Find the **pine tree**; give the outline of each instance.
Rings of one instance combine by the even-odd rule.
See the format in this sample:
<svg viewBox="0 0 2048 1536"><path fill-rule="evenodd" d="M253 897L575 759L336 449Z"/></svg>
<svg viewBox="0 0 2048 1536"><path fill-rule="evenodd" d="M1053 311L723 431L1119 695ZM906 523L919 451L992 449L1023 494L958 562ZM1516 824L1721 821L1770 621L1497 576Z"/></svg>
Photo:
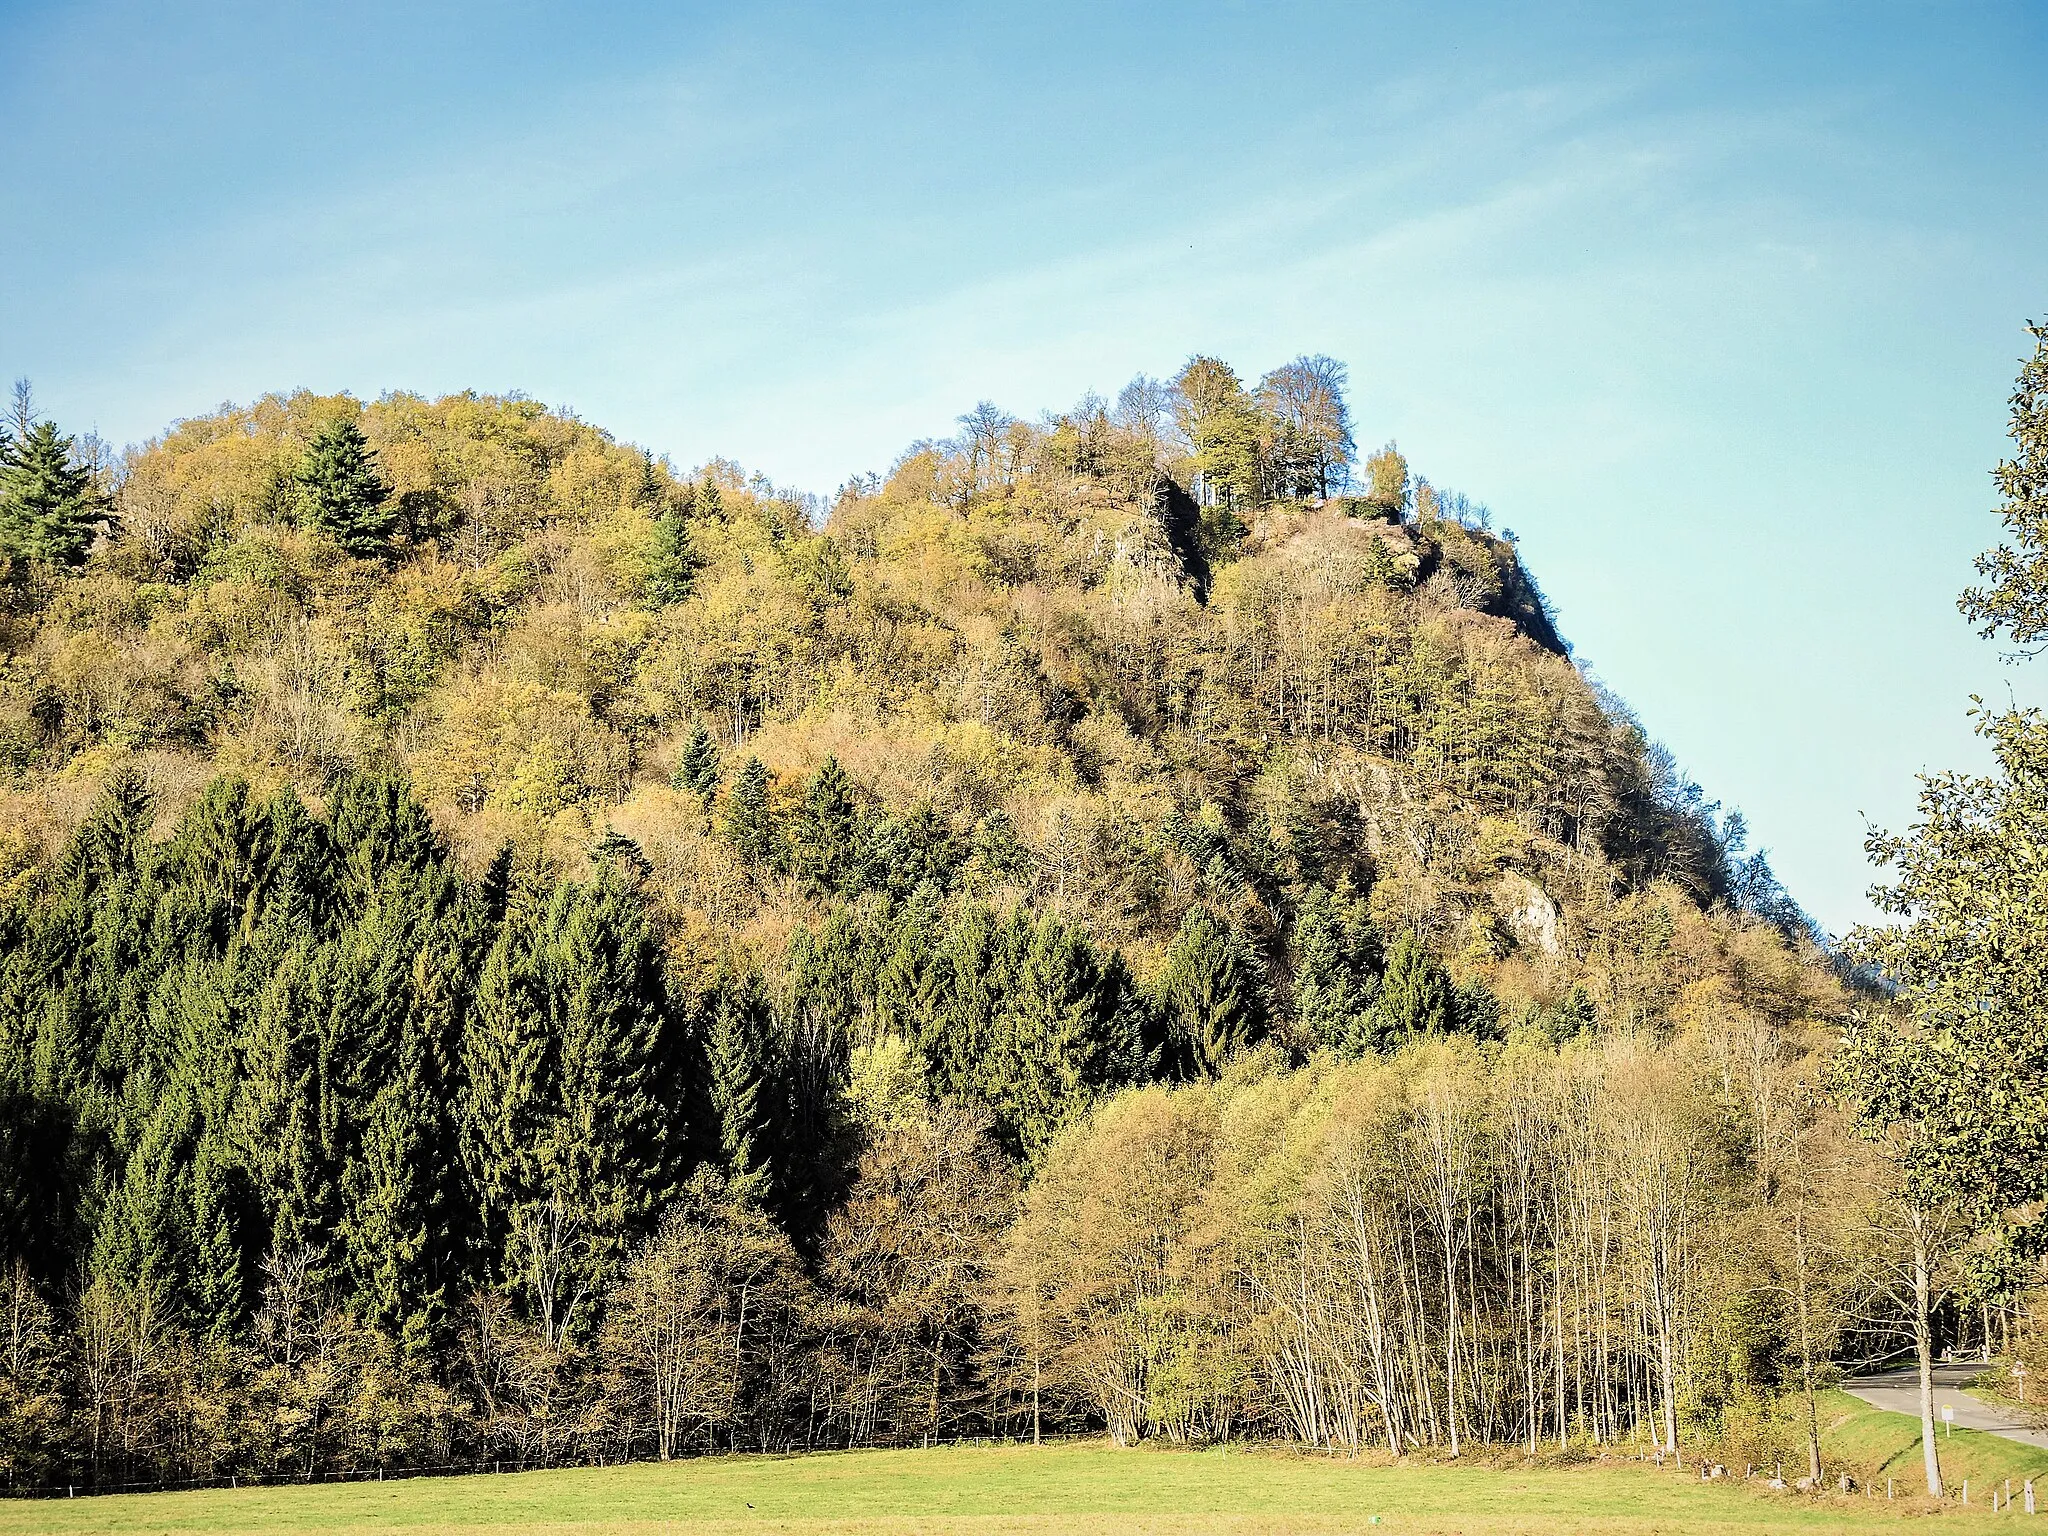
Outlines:
<svg viewBox="0 0 2048 1536"><path fill-rule="evenodd" d="M962 862L962 849L949 821L930 806L921 806L903 818L877 813L865 817L857 835L855 869L850 889L885 891L896 898L909 898L923 886L941 892L950 886Z"/></svg>
<svg viewBox="0 0 2048 1536"><path fill-rule="evenodd" d="M655 1098L656 1056L664 998L656 948L638 896L612 868L602 868L590 886L564 886L555 899L548 959L559 1067L554 1122L545 1141L543 1180L579 1228L583 1247L564 1282L566 1293L596 1297L629 1232L641 1224L664 1193L655 1182L663 1165L664 1113Z"/></svg>
<svg viewBox="0 0 2048 1536"><path fill-rule="evenodd" d="M1129 1070L1131 1051L1116 1037L1120 1019L1116 976L1108 971L1078 929L1047 916L1034 926L1001 1018L989 1102L1001 1137L1013 1153L1032 1156L1049 1144L1059 1129L1099 1091L1117 1085Z"/></svg>
<svg viewBox="0 0 2048 1536"><path fill-rule="evenodd" d="M0 553L14 560L33 560L61 566L75 566L83 560L99 526L107 518L111 505L97 487L91 469L74 461L75 440L59 433L52 421L34 423L17 442L0 434Z"/></svg>
<svg viewBox="0 0 2048 1536"><path fill-rule="evenodd" d="M859 886L858 854L860 819L851 781L835 757L828 757L809 781L803 804L787 829L789 869L815 896L850 891Z"/></svg>
<svg viewBox="0 0 2048 1536"><path fill-rule="evenodd" d="M241 962L246 943L237 943L222 962L192 959L167 989L177 1016L164 1102L187 1106L181 1153L186 1163L184 1226L191 1244L181 1300L195 1329L223 1346L233 1340L247 1320L247 1300L259 1233L236 1144L235 1094L240 1040L253 995L250 974Z"/></svg>
<svg viewBox="0 0 2048 1536"><path fill-rule="evenodd" d="M774 1196L774 1170L768 1158L768 1128L764 1126L763 1080L769 1065L767 1058L766 1014L751 978L726 968L710 995L705 1047L710 1104L725 1170L735 1187L745 1187L751 1198L766 1202Z"/></svg>
<svg viewBox="0 0 2048 1536"><path fill-rule="evenodd" d="M399 511L379 470L374 453L355 420L341 417L323 426L315 435L293 477L298 515L306 525L332 536L349 554L364 558L378 558L388 553Z"/></svg>
<svg viewBox="0 0 2048 1536"><path fill-rule="evenodd" d="M483 1258L492 1278L503 1279L515 1223L541 1192L541 1143L556 1101L557 1048L549 1022L542 920L530 874L516 880L500 928L481 969L461 1048L463 1094L458 1127L458 1147Z"/></svg>
<svg viewBox="0 0 2048 1536"><path fill-rule="evenodd" d="M689 502L671 503L662 486L650 455L643 454L642 480L638 500L652 514L647 568L642 587L648 607L660 608L682 600L687 595L696 564L689 537Z"/></svg>
<svg viewBox="0 0 2048 1536"><path fill-rule="evenodd" d="M1158 993L1180 1056L1179 1071L1216 1074L1231 1055L1265 1033L1265 1016L1255 973L1236 936L1203 906L1190 907L1166 955Z"/></svg>
<svg viewBox="0 0 2048 1536"><path fill-rule="evenodd" d="M769 796L769 780L766 768L757 757L750 757L739 773L729 796L724 818L724 833L739 854L751 863L765 867L775 863L777 851L777 830Z"/></svg>
<svg viewBox="0 0 2048 1536"><path fill-rule="evenodd" d="M1402 934L1392 947L1374 1006L1379 1048L1388 1049L1416 1036L1447 1032L1456 1024L1456 998L1449 976L1423 943L1411 934Z"/></svg>
<svg viewBox="0 0 2048 1536"><path fill-rule="evenodd" d="M679 759L671 780L673 787L696 795L708 809L716 794L721 774L718 750L705 726L699 723Z"/></svg>
<svg viewBox="0 0 2048 1536"><path fill-rule="evenodd" d="M1297 914L1295 934L1296 969L1295 980L1296 1023L1304 1044L1321 1046L1347 1056L1356 1056L1371 1048L1373 1029L1369 1006L1377 988L1377 940L1359 902L1315 885L1305 893Z"/></svg>

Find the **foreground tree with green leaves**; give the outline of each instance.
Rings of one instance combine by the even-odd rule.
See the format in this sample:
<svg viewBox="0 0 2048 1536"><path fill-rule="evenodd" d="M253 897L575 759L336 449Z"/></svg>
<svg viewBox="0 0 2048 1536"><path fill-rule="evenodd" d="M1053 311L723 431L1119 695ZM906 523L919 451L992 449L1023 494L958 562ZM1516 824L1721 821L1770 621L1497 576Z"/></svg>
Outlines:
<svg viewBox="0 0 2048 1536"><path fill-rule="evenodd" d="M1873 862L1893 875L1872 897L1894 924L1858 930L1849 948L1896 987L1896 1006L1869 1010L1849 1032L1833 1072L1888 1169L1906 1247L1929 1492L1942 1491L1932 1402L1933 1313L1940 1281L1972 1243L2038 1263L2048 1246L2039 1204L2048 1194L2048 884L2048 722L2038 710L1987 711L1980 703L1974 720L1996 763L1992 774L1941 773L1923 778L1915 824L1904 834L1873 832L1866 845ZM2029 327L2037 342L2012 399L2013 458L1994 473L2005 499L2001 514L2012 539L1979 561L1994 586L1964 594L1964 612L2028 649L2048 630L2048 589L2042 585L2048 486L2048 331Z"/></svg>

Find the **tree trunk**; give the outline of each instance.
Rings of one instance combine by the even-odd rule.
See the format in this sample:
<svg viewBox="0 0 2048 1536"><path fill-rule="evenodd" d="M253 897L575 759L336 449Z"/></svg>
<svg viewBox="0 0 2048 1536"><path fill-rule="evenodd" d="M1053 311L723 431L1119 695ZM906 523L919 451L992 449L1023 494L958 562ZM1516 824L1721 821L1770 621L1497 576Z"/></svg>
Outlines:
<svg viewBox="0 0 2048 1536"><path fill-rule="evenodd" d="M1444 1245L1445 1267L1446 1336L1445 1351L1446 1379L1446 1412L1448 1427L1450 1456L1455 1459L1461 1455L1458 1420L1457 1379L1457 1355L1459 1315L1456 1280L1456 1258L1449 1240Z"/></svg>
<svg viewBox="0 0 2048 1536"><path fill-rule="evenodd" d="M1929 1495L1940 1499L1944 1491L1934 1427L1932 1367L1931 1278L1927 1236L1927 1213L1916 1209L1912 1214L1915 1313L1914 1322L1925 1477Z"/></svg>
<svg viewBox="0 0 2048 1536"><path fill-rule="evenodd" d="M1795 1204L1793 1218L1802 1378L1809 1460L1809 1476L1817 1486L1822 1478L1822 1467L1814 1377L1813 1344L1811 1317L1808 1244L1803 1209Z"/></svg>

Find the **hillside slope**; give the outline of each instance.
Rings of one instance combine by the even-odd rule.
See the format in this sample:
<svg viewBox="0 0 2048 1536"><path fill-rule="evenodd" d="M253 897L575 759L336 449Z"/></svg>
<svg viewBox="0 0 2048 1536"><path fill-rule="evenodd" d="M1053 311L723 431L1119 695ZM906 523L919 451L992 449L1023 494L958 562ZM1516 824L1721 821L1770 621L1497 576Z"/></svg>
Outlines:
<svg viewBox="0 0 2048 1536"><path fill-rule="evenodd" d="M652 859L676 941L713 949L732 932L774 943L804 906L789 881L745 867L672 775L695 727L710 728L726 795L746 758L760 757L779 803L835 755L863 800L899 819L927 814L964 848L989 828L1021 845L995 881L1088 922L1147 963L1198 899L1219 907L1270 957L1280 954L1291 898L1307 882L1355 889L1383 931L1411 930L1509 999L1554 1002L1581 980L1610 1012L1668 1006L1612 955L1617 943L1730 895L1732 876L1710 808L1572 669L1512 545L1454 521L1417 515L1403 467L1401 497L1269 504L1238 517L1198 506L1165 470L1157 443L1100 417L1009 426L1000 453L922 444L883 482L852 483L826 513L721 463L686 481L586 424L518 398L389 396L373 404L300 394L185 422L129 459L115 529L77 573L30 582L5 617L0 755L9 770L4 865L18 878L58 846L115 763L139 766L168 821L223 770L318 803L346 767L400 769L473 869L509 840L580 867L584 848L612 827ZM327 536L293 525L294 472L322 423L359 420L401 512L389 559L352 559Z"/></svg>
<svg viewBox="0 0 2048 1536"><path fill-rule="evenodd" d="M1845 1169L1859 1156L1806 1088L1845 995L1759 860L1566 656L1517 554L1382 451L1360 496L1323 496L1333 468L1227 389L1224 431L1088 406L1033 427L978 408L967 431L817 505L715 463L689 477L524 399L279 397L182 424L128 458L96 538L97 497L27 501L17 471L0 481L0 847L0 1311L0 1485L508 1460L522 1465L1101 1427L1118 1441L1286 1438L1332 1450L1744 1436L1784 1448L1792 1335L1757 1297L1785 1295L1786 1126Z"/></svg>

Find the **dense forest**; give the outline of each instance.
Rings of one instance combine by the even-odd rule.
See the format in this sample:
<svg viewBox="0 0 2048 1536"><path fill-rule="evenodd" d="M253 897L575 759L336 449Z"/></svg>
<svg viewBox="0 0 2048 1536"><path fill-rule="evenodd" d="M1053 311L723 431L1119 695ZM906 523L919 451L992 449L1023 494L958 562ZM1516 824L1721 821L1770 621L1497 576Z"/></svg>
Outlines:
<svg viewBox="0 0 2048 1536"><path fill-rule="evenodd" d="M1030 423L985 404L825 503L716 460L688 473L524 397L276 396L186 421L120 456L40 419L24 385L0 457L0 1480L31 1487L1073 1433L1196 1441L1266 1436L1344 1452L1744 1447L1820 1467L1809 1407L1835 1362L1910 1346L2030 1350L2029 1172L2005 1121L1955 1086L2012 1059L1992 1008L1960 1009L1928 913L1955 884L1934 834L2037 813L1986 781L1930 780L1927 828L1875 844L1906 927L1836 954L1725 815L1572 659L1537 584L1485 509L1354 443L1341 365L1305 356L1252 384L1206 357ZM2025 719L2000 717L2013 772L2039 762Z"/></svg>

